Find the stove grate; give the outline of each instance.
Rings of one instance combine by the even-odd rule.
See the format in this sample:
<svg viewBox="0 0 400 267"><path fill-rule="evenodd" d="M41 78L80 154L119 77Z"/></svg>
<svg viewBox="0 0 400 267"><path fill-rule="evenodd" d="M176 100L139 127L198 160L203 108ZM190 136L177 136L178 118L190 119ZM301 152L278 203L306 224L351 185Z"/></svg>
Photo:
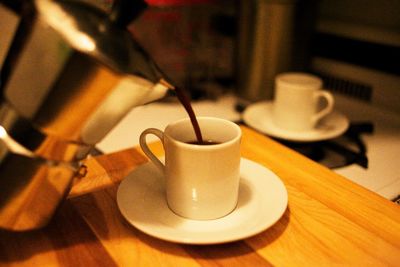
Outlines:
<svg viewBox="0 0 400 267"><path fill-rule="evenodd" d="M318 162L327 167L332 169L347 166L353 164L357 164L366 169L368 168L367 146L362 139L363 134L373 134L373 125L369 122L352 122L350 125L348 130L340 137L330 140L315 142L300 143L277 139L276 140L285 145L308 157L313 160Z"/></svg>

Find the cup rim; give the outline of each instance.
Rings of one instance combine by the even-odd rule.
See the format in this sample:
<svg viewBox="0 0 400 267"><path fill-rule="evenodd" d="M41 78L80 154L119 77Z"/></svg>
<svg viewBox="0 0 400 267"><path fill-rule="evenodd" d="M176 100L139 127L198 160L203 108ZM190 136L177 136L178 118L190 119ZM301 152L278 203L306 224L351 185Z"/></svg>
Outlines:
<svg viewBox="0 0 400 267"><path fill-rule="evenodd" d="M277 88L280 84L282 86L299 89L304 89L313 90L322 88L323 84L323 83L322 79L318 76L311 73L301 72L284 72L286 73L281 73L276 76L275 81Z"/></svg>
<svg viewBox="0 0 400 267"><path fill-rule="evenodd" d="M218 144L208 145L190 144L183 141L178 140L169 133L169 129L170 129L178 124L183 123L190 122L190 118L185 118L177 120L167 125L164 131L164 135L174 142L178 146L189 149L204 150L209 150L220 149L223 147L229 146L239 141L242 136L242 132L239 125L227 119L220 118L216 117L206 116L196 116L196 117L200 124L200 120L209 120L220 121L232 126L237 132L234 138L228 139L230 140Z"/></svg>

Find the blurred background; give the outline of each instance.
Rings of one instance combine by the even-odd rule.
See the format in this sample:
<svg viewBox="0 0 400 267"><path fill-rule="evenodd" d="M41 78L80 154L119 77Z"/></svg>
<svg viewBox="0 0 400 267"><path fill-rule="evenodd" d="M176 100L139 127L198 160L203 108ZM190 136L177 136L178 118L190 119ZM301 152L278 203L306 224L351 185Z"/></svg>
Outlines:
<svg viewBox="0 0 400 267"><path fill-rule="evenodd" d="M332 90L394 109L399 111L400 90L396 83L400 74L400 17L397 13L400 9L400 1L394 0L375 1L371 0L147 0L149 7L141 16L130 25L130 30L169 76L179 85L190 91L193 99L214 98L227 91L232 91L245 100L254 101L273 98L273 81L277 73L288 71L308 71L322 76L327 87ZM106 10L111 7L112 0L85 0ZM374 92L374 87L379 87L380 92Z"/></svg>
<svg viewBox="0 0 400 267"><path fill-rule="evenodd" d="M172 80L178 85L190 91L193 99L214 98L227 91L233 91L241 98L251 101L273 98L273 83L275 74L286 71L308 71L323 76L329 89L388 106L393 109L398 109L399 91L395 82L400 74L400 17L397 13L400 9L400 1L394 0L375 1L371 0L147 0L148 9L128 27L132 33ZM0 19L1 35L0 57L6 48L6 39L12 25L8 16L3 14ZM79 0L87 2L106 11L110 10L114 0ZM374 92L377 77L385 86L385 90L391 90L390 94ZM374 71L374 79L370 81L369 70ZM356 69L349 73L347 67ZM373 100L373 94L379 94Z"/></svg>

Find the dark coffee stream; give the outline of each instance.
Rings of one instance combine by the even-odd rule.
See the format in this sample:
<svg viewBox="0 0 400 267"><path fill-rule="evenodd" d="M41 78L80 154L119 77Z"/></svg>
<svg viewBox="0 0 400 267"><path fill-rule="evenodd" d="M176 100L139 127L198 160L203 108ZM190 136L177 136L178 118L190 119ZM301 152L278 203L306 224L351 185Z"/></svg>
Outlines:
<svg viewBox="0 0 400 267"><path fill-rule="evenodd" d="M186 94L181 88L177 87L175 87L175 91L178 99L181 103L185 109L189 116L195 133L198 144L204 144L200 128L194 112L189 98Z"/></svg>

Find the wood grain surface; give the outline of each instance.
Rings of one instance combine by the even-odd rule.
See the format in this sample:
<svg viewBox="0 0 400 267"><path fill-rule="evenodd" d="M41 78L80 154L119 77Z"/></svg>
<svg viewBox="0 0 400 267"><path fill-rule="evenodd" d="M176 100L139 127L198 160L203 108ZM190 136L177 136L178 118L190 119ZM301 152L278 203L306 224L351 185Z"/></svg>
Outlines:
<svg viewBox="0 0 400 267"><path fill-rule="evenodd" d="M124 220L116 205L116 194L119 182L130 172L147 161L140 150L133 148L108 155L104 155L88 159L85 163L87 170L85 177L77 179L68 199L61 205L51 223L44 229L27 233L18 233L0 232L0 266L230 266L396 266L400 265L400 207L368 190L357 185L339 175L266 137L242 126L243 136L242 147L242 156L257 162L272 170L282 179L289 193L289 202L288 207L282 218L272 227L257 235L244 240L220 245L181 245L160 240L147 235L134 228ZM156 154L162 155L162 148L159 142L151 145Z"/></svg>

